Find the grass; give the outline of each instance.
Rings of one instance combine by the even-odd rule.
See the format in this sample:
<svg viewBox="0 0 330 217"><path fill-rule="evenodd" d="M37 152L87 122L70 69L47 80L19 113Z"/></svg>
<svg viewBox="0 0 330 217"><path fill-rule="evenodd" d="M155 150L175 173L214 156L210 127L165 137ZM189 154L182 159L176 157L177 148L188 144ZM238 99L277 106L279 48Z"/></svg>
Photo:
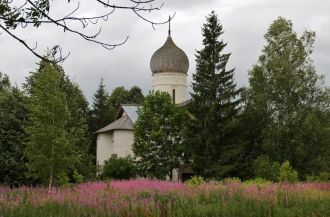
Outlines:
<svg viewBox="0 0 330 217"><path fill-rule="evenodd" d="M281 184L270 183L262 185L235 183L224 184L212 182L193 187L180 183L176 183L148 180L132 180L130 181L121 181L86 183L71 187L50 189L42 188L31 188L23 187L16 189L11 189L4 187L0 187L0 216L27 217L60 217L65 216L78 217L129 217L133 216L142 217L216 217L291 217L330 217L330 183L313 183Z"/></svg>

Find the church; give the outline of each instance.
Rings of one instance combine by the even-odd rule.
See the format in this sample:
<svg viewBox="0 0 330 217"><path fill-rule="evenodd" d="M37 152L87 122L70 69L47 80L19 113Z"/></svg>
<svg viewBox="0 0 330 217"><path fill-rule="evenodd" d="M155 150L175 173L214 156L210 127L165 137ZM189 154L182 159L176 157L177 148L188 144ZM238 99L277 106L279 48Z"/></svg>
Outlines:
<svg viewBox="0 0 330 217"><path fill-rule="evenodd" d="M150 62L150 66L152 74L152 86L154 91L161 91L169 93L174 103L179 104L184 104L188 101L187 94L187 74L189 66L189 61L187 56L182 49L176 46L171 37L171 31L169 27L167 39L162 47L157 50L152 56ZM102 166L106 160L108 160L113 154L117 154L118 157L124 157L128 155L134 156L132 149L132 145L134 141L133 128L138 116L137 111L139 105L122 105L115 121L96 132L97 136L96 146L96 155L97 165ZM176 179L178 180L182 180L179 173ZM185 170L183 167L181 171Z"/></svg>

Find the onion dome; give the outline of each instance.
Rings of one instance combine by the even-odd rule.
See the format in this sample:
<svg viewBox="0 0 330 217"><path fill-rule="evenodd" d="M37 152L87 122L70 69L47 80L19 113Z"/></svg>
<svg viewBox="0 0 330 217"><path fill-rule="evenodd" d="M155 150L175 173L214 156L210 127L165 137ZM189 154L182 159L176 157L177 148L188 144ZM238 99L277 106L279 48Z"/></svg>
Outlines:
<svg viewBox="0 0 330 217"><path fill-rule="evenodd" d="M166 72L173 72L187 74L189 66L189 61L187 56L184 52L183 50L176 46L171 37L170 32L170 28L169 30L169 34L167 39L164 45L160 48L152 55L150 63L150 67L153 74L157 73Z"/></svg>

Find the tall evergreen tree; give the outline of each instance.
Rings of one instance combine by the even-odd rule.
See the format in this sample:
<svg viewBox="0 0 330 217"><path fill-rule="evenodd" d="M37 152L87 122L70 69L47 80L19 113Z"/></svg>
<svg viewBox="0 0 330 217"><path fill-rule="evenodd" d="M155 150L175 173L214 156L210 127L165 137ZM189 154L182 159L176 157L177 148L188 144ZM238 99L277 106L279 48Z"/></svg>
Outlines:
<svg viewBox="0 0 330 217"><path fill-rule="evenodd" d="M26 153L29 160L28 168L30 176L44 184L51 185L68 181L67 175L74 162L74 146L70 140L67 128L67 123L70 116L65 96L60 86L62 74L58 72L56 65L50 63L45 61L41 61L38 71L33 73L25 86L27 92L29 96L27 110L28 108L29 121L25 130L28 136L26 148Z"/></svg>
<svg viewBox="0 0 330 217"><path fill-rule="evenodd" d="M195 172L206 177L220 177L236 175L238 169L238 160L241 149L234 141L236 136L235 129L235 118L239 111L239 104L240 102L238 98L240 90L237 89L233 79L234 69L227 70L227 64L231 53L223 53L227 44L218 38L223 34L223 28L218 19L217 15L212 11L207 18L207 22L203 26L202 30L203 38L203 50L197 51L196 58L196 72L193 76L194 80L192 84L193 93L192 94L192 102L190 106L190 110L194 116L190 132L190 136L191 140L189 144L190 148Z"/></svg>
<svg viewBox="0 0 330 217"><path fill-rule="evenodd" d="M91 127L94 132L105 126L113 121L115 115L115 111L114 110L110 105L108 101L109 96L107 90L106 92L105 86L103 83L103 79L101 79L99 86L96 92L93 97L93 103L91 113L92 113L91 122L92 126Z"/></svg>

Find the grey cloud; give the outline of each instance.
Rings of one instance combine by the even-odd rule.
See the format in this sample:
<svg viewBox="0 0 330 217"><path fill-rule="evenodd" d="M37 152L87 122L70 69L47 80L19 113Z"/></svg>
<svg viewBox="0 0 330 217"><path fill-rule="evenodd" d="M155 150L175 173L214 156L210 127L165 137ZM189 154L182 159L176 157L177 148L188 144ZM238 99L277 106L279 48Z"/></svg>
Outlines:
<svg viewBox="0 0 330 217"><path fill-rule="evenodd" d="M321 0L292 0L288 1L280 0L253 0L249 1L241 0L210 0L204 1L196 0L190 1L166 0L161 11L146 14L148 18L158 21L166 20L169 14L176 12L176 16L172 24L172 33L175 43L187 53L190 62L189 75L189 81L192 81L192 74L195 70L195 50L202 47L201 25L205 22L205 17L212 9L217 12L225 30L224 41L228 42L227 51L232 53L230 61L230 67L236 67L236 78L239 85L246 85L248 78L247 72L256 61L265 42L263 37L270 23L278 16L284 16L293 21L294 29L300 34L305 28L317 31L317 39L315 45L315 51L312 55L317 71L326 75L326 83L330 86L330 64L328 60L330 53L330 21L327 8L330 8L330 2ZM102 25L102 33L98 39L109 42L119 42L129 35L130 37L126 44L111 51L106 50L95 44L87 42L77 36L64 32L56 27L42 27L37 30L28 28L23 34L20 30L19 34L28 39L32 46L38 40L38 51L43 52L46 48L56 44L61 44L66 52L71 52L70 56L63 64L66 73L80 85L90 101L102 76L109 90L121 85L129 88L134 85L138 85L147 93L151 88L151 72L149 66L150 57L165 41L167 34L167 25L157 26L154 32L151 25L139 19L129 11L123 11L117 10L110 18L108 22L100 22L86 31L95 32ZM16 82L20 85L25 79L29 71L35 70L38 60L17 42L11 39L3 31L0 35L0 71L8 73L12 81ZM97 12L103 9L93 7L92 0L84 0L85 5L82 9L83 13ZM66 10L65 8L59 7L59 10ZM74 28L80 28L79 24Z"/></svg>

